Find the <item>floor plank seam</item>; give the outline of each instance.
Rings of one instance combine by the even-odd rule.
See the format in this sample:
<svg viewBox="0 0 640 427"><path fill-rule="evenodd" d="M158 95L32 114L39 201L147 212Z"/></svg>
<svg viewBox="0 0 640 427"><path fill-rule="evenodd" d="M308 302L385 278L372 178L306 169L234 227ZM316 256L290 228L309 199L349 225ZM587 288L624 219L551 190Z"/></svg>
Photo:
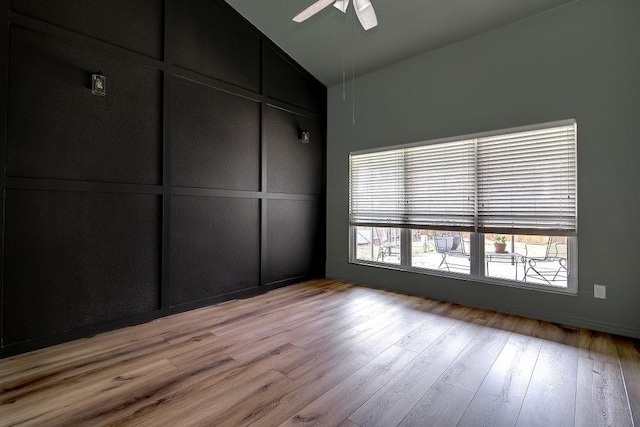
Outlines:
<svg viewBox="0 0 640 427"><path fill-rule="evenodd" d="M533 367L531 376L529 378L525 392L523 396L522 402L520 403L520 407L518 412L518 416L514 425L518 425L519 420L522 413L522 408L524 405L524 403L530 388L531 382L533 379L533 374L535 371L539 361L540 357L540 352L542 348L542 344L537 352L536 361ZM541 338L532 335L535 339L542 340Z"/></svg>
<svg viewBox="0 0 640 427"><path fill-rule="evenodd" d="M624 372L620 358L619 356L618 358L618 364L620 371L623 384L626 398L627 406L628 408L631 421L631 427L635 427L635 423L634 416L631 406L631 400L629 396L629 392L627 386Z"/></svg>

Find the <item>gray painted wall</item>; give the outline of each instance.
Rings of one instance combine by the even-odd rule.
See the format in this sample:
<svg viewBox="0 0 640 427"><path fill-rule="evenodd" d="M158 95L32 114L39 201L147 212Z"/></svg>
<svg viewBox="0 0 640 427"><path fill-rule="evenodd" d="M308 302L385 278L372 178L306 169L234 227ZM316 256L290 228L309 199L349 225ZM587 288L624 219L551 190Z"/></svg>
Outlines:
<svg viewBox="0 0 640 427"><path fill-rule="evenodd" d="M406 60L357 79L355 89L356 124L352 126L351 87L347 85L347 101L342 101L342 84L329 88L328 97L327 223L327 276L379 287L626 335L640 338L640 0L580 0L568 5L437 51ZM348 155L350 151L539 123L575 117L578 124L579 258L578 295L570 296L349 264L348 259ZM593 283L607 285L607 300L593 299Z"/></svg>

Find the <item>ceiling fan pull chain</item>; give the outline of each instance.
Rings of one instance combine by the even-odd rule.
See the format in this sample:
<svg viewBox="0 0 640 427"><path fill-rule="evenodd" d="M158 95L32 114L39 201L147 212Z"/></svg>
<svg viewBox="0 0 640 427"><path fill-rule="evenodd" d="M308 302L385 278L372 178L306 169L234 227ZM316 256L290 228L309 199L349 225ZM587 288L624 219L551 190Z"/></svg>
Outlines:
<svg viewBox="0 0 640 427"><path fill-rule="evenodd" d="M355 125L355 50L354 45L355 47L354 36L354 19L352 14L351 20L352 40L352 125Z"/></svg>
<svg viewBox="0 0 640 427"><path fill-rule="evenodd" d="M343 101L346 100L346 52L347 48L346 43L347 19L347 16L345 12L344 16L343 35L343 47L342 51L343 79Z"/></svg>

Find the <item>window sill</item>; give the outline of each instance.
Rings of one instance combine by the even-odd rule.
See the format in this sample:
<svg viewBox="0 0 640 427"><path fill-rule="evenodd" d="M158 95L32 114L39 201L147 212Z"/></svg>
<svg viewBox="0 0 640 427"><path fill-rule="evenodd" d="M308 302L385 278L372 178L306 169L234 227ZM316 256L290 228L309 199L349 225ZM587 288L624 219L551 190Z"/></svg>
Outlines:
<svg viewBox="0 0 640 427"><path fill-rule="evenodd" d="M477 283L510 287L514 288L572 296L577 296L577 283L574 288L566 287L557 287L541 283L535 284L528 282L502 279L484 276L474 276L467 274L405 266L394 264L388 264L379 262L354 259L348 261L351 264L369 267L381 268L403 272L414 273L430 276L441 277Z"/></svg>

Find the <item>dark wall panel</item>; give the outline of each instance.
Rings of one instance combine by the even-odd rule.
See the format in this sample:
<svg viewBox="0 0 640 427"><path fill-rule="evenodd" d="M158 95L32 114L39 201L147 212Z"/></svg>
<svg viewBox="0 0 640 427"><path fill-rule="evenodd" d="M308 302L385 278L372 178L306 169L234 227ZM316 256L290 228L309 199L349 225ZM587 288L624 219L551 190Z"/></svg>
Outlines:
<svg viewBox="0 0 640 427"><path fill-rule="evenodd" d="M255 102L179 78L174 78L172 104L173 108L172 145L172 185L179 186L258 191L260 184L260 104Z"/></svg>
<svg viewBox="0 0 640 427"><path fill-rule="evenodd" d="M265 49L265 60L264 58L266 95L272 98L315 112L324 113L325 109L326 93L326 88L317 82L311 79L299 71L291 64L271 48Z"/></svg>
<svg viewBox="0 0 640 427"><path fill-rule="evenodd" d="M321 220L320 203L316 201L298 200L269 200L267 204L267 264L265 270L265 279L267 283L278 281L299 276L317 273L322 270L324 263L324 253L321 232Z"/></svg>
<svg viewBox="0 0 640 427"><path fill-rule="evenodd" d="M260 224L259 201L255 199L202 197L190 196L174 196L171 208L171 290L170 294L171 306L222 295L232 292L258 286L260 274Z"/></svg>
<svg viewBox="0 0 640 427"><path fill-rule="evenodd" d="M323 168L324 134L321 122L269 107L265 113L265 128L267 148L267 191L274 192L318 195L322 193L323 184ZM311 133L311 139L310 143L303 144L298 138L298 129L308 129Z"/></svg>
<svg viewBox="0 0 640 427"><path fill-rule="evenodd" d="M103 54L20 27L12 26L11 36L7 158L7 176L150 184L161 183L161 72ZM92 95L90 88L90 74L99 70L106 76L106 97Z"/></svg>
<svg viewBox="0 0 640 427"><path fill-rule="evenodd" d="M0 103L6 103L5 139L0 138L0 150L5 156L3 187L4 201L0 296L0 358L204 304L267 289L265 283L285 285L292 279L324 274L324 174L326 90L221 0L66 1L14 0L2 44L8 80L0 91ZM99 71L106 76L106 97L91 94L90 75ZM299 128L311 131L311 144L302 144L298 139Z"/></svg>
<svg viewBox="0 0 640 427"><path fill-rule="evenodd" d="M212 0L183 0L175 8L173 48L174 54L174 63L179 66L255 92L260 92L260 38L239 22L239 18L233 16Z"/></svg>
<svg viewBox="0 0 640 427"><path fill-rule="evenodd" d="M60 1L42 0L11 0L11 6L12 10L55 25L122 47L156 58L161 58L162 48L162 34L164 10L162 1L154 0L71 0Z"/></svg>
<svg viewBox="0 0 640 427"><path fill-rule="evenodd" d="M4 339L7 344L60 333L152 311L159 306L160 199L154 195L120 194L76 192L6 190L4 302Z"/></svg>

